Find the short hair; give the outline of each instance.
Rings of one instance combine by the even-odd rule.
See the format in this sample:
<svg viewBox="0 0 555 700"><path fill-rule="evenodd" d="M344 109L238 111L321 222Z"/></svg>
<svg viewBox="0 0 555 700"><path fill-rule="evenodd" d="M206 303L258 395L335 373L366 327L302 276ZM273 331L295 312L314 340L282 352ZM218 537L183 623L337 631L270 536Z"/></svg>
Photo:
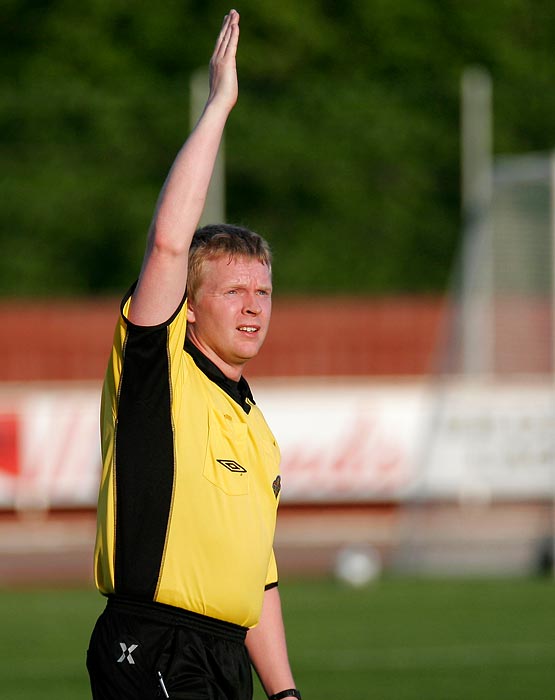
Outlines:
<svg viewBox="0 0 555 700"><path fill-rule="evenodd" d="M193 237L189 252L188 267L187 294L192 300L200 287L204 262L209 259L213 259L220 256L228 256L230 261L241 257L255 259L266 265L271 273L272 265L272 255L269 244L262 236L244 227L227 224L211 224L198 229Z"/></svg>

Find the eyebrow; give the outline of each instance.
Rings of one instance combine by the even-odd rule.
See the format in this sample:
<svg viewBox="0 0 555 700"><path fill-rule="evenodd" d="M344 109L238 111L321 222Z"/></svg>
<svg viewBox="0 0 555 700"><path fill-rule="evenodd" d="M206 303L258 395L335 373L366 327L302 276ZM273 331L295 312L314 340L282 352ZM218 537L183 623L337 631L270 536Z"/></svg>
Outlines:
<svg viewBox="0 0 555 700"><path fill-rule="evenodd" d="M236 289L245 288L249 286L249 284L242 281L237 281L235 282L230 282L222 287L226 289ZM273 285L266 285L263 284L259 285L255 285L256 290L266 291L271 292L273 289Z"/></svg>

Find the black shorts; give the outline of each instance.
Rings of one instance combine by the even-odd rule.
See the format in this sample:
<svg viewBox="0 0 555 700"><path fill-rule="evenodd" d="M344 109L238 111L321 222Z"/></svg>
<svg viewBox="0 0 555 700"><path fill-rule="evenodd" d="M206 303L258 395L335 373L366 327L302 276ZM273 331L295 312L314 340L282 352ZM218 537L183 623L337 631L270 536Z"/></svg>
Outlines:
<svg viewBox="0 0 555 700"><path fill-rule="evenodd" d="M90 678L93 700L149 700L170 698L170 700L251 700L253 691L251 666L245 645L246 629L233 624L163 605L110 598L93 631L87 656L87 666Z"/></svg>

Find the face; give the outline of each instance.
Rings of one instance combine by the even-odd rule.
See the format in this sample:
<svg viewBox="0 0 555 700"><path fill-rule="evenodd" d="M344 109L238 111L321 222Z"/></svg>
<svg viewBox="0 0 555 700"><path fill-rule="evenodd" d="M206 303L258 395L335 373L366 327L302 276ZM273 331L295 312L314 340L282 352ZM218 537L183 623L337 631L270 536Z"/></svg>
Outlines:
<svg viewBox="0 0 555 700"><path fill-rule="evenodd" d="M272 284L270 271L266 265L255 259L241 257L229 260L226 255L204 261L200 285L194 299L188 302L188 334L193 343L231 379L238 380L246 362L257 355L265 339L270 321Z"/></svg>

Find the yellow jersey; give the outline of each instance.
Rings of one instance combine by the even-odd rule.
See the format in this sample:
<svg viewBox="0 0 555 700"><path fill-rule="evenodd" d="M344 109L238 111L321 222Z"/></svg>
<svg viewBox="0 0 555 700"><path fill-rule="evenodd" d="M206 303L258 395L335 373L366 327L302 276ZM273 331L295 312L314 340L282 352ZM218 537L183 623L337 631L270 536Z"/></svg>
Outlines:
<svg viewBox="0 0 555 700"><path fill-rule="evenodd" d="M238 383L229 379L193 345L186 342L186 301L167 323L152 327L135 326L127 318L133 287L123 300L102 395L101 422L103 469L99 495L95 555L95 581L101 593L166 604L250 628L258 622L265 589L277 584L277 568L272 548L281 482L279 474L280 453L276 442L243 377Z"/></svg>

